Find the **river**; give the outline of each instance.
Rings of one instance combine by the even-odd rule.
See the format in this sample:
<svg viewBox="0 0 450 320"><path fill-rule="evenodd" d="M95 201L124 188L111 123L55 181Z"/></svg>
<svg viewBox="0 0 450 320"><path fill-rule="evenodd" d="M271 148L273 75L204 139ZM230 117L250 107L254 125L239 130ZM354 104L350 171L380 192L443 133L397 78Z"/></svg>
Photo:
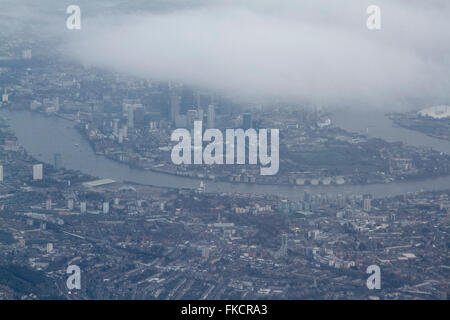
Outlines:
<svg viewBox="0 0 450 320"><path fill-rule="evenodd" d="M195 188L199 186L199 180L190 178L136 169L95 154L87 140L83 138L74 127L74 123L57 117L50 117L28 111L16 111L0 110L0 116L8 118L8 122L20 143L26 150L38 160L49 163L53 163L53 153L60 153L62 157L62 163L64 167L102 178L109 178L118 181L127 181L163 187L180 188ZM206 192L221 192L263 194L272 194L292 199L298 199L306 190L312 194L325 193L332 196L339 194L360 194L369 193L377 197L383 197L427 190L435 190L450 189L450 177L441 177L422 181L398 182L386 184L327 186L299 186L259 185L205 181ZM391 121L381 112L375 112L369 116L362 114L350 115L348 110L334 115L333 121L346 130L364 132L369 128L368 132L370 136L380 137L389 141L402 141L411 145L432 147L440 151L450 153L450 143L445 141L429 137L423 134L392 126Z"/></svg>

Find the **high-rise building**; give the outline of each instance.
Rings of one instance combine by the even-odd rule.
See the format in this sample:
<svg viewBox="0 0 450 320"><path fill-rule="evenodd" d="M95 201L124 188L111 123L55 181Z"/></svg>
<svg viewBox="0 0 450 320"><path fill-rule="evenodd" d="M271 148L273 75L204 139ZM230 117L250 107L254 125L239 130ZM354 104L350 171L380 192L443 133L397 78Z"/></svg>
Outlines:
<svg viewBox="0 0 450 320"><path fill-rule="evenodd" d="M215 128L215 106L211 104L208 107L207 124L207 128L210 129Z"/></svg>
<svg viewBox="0 0 450 320"><path fill-rule="evenodd" d="M118 136L118 143L121 144L123 143L124 135L123 131L124 132L123 128L122 127L119 131Z"/></svg>
<svg viewBox="0 0 450 320"><path fill-rule="evenodd" d="M250 113L247 113L243 114L243 129L246 130L250 128L252 128L252 117Z"/></svg>
<svg viewBox="0 0 450 320"><path fill-rule="evenodd" d="M53 101L53 105L56 111L59 111L60 107L59 101L59 97L55 97Z"/></svg>
<svg viewBox="0 0 450 320"><path fill-rule="evenodd" d="M87 202L80 202L80 212L81 214L85 214L87 212L86 203Z"/></svg>
<svg viewBox="0 0 450 320"><path fill-rule="evenodd" d="M130 129L134 128L134 105L133 107L132 105L128 107L128 115L127 124Z"/></svg>
<svg viewBox="0 0 450 320"><path fill-rule="evenodd" d="M47 243L46 246L46 252L49 253L53 252L53 243Z"/></svg>
<svg viewBox="0 0 450 320"><path fill-rule="evenodd" d="M43 164L35 164L37 165L33 165L33 180L42 180L43 178Z"/></svg>
<svg viewBox="0 0 450 320"><path fill-rule="evenodd" d="M68 199L68 201L67 206L69 210L73 210L74 206L74 200L72 199Z"/></svg>
<svg viewBox="0 0 450 320"><path fill-rule="evenodd" d="M51 198L48 198L46 201L46 210L51 210L52 208L52 202Z"/></svg>
<svg viewBox="0 0 450 320"><path fill-rule="evenodd" d="M3 167L4 166L0 165L0 182L4 181L3 180Z"/></svg>
<svg viewBox="0 0 450 320"><path fill-rule="evenodd" d="M108 214L109 212L109 202L103 202L103 207L102 205L103 213L104 214Z"/></svg>
<svg viewBox="0 0 450 320"><path fill-rule="evenodd" d="M187 113L187 126L190 130L191 129L194 127L194 120L195 122L198 118L198 114L197 110L193 109L189 109Z"/></svg>
<svg viewBox="0 0 450 320"><path fill-rule="evenodd" d="M61 168L62 161L62 157L60 153L54 153L54 167L57 171L58 170Z"/></svg>
<svg viewBox="0 0 450 320"><path fill-rule="evenodd" d="M366 194L366 195L363 196L363 210L367 212L370 212L371 210L371 199L372 199L371 195Z"/></svg>
<svg viewBox="0 0 450 320"><path fill-rule="evenodd" d="M128 127L127 125L123 125L122 128L123 138L127 138L128 136Z"/></svg>
<svg viewBox="0 0 450 320"><path fill-rule="evenodd" d="M117 136L119 133L118 125L119 121L119 119L114 119L112 120L113 128L113 134Z"/></svg>
<svg viewBox="0 0 450 320"><path fill-rule="evenodd" d="M205 108L205 110L207 106L213 103L213 97L209 93L201 92L196 92L195 96L196 102L196 106L198 109L202 109Z"/></svg>
<svg viewBox="0 0 450 320"><path fill-rule="evenodd" d="M177 95L173 94L175 95L171 95L170 100L170 114L169 112L170 121L173 123L175 123L177 117L180 113L181 97L182 96Z"/></svg>

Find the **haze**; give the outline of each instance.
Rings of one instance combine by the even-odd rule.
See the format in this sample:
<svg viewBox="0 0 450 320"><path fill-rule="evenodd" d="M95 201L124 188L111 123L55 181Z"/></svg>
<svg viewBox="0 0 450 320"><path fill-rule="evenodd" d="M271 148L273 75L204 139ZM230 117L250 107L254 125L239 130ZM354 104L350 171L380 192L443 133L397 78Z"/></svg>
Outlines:
<svg viewBox="0 0 450 320"><path fill-rule="evenodd" d="M78 3L82 10L82 31L68 31L62 22L60 33L64 36L61 48L66 55L88 66L101 67L155 80L171 80L247 98L275 97L290 101L307 101L326 106L355 106L359 108L380 108L393 109L424 105L449 103L450 45L450 4L446 0L422 1L408 1L366 0L342 1L321 0L307 1L267 0L257 1L243 0L239 1L160 1L130 2L102 1L93 8L84 1ZM382 30L372 32L366 28L366 8L371 4L380 5L382 15ZM60 14L71 1L56 2ZM46 13L51 7L52 1L46 1ZM67 15L60 17L64 22Z"/></svg>

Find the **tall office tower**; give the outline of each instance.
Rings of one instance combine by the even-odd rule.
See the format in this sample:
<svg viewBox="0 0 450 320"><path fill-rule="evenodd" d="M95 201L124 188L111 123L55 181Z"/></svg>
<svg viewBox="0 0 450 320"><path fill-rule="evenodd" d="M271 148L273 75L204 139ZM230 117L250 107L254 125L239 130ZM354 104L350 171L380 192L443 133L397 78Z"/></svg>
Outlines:
<svg viewBox="0 0 450 320"><path fill-rule="evenodd" d="M54 153L54 167L57 171L58 170L61 168L62 158L61 154L59 153Z"/></svg>
<svg viewBox="0 0 450 320"><path fill-rule="evenodd" d="M127 126L130 128L134 128L134 106L130 105L128 108L128 113Z"/></svg>
<svg viewBox="0 0 450 320"><path fill-rule="evenodd" d="M371 195L367 194L363 196L363 207L364 211L369 212L371 211L371 199L372 199Z"/></svg>
<svg viewBox="0 0 450 320"><path fill-rule="evenodd" d="M73 210L74 206L74 200L72 199L68 199L68 201L67 206L69 210Z"/></svg>
<svg viewBox="0 0 450 320"><path fill-rule="evenodd" d="M108 214L109 212L109 202L103 202L103 207L102 205L103 213L104 214Z"/></svg>
<svg viewBox="0 0 450 320"><path fill-rule="evenodd" d="M33 165L33 180L42 180L43 178L43 164L35 164L37 165Z"/></svg>
<svg viewBox="0 0 450 320"><path fill-rule="evenodd" d="M128 99L124 99L123 103L122 104L122 116L125 117L128 115L128 110L131 105L131 101Z"/></svg>
<svg viewBox="0 0 450 320"><path fill-rule="evenodd" d="M4 166L0 165L0 182L4 181L3 180L3 167Z"/></svg>
<svg viewBox="0 0 450 320"><path fill-rule="evenodd" d="M53 105L56 111L59 111L60 107L59 101L59 97L55 97L53 101Z"/></svg>
<svg viewBox="0 0 450 320"><path fill-rule="evenodd" d="M51 243L47 243L46 246L46 252L49 253L53 252L53 244Z"/></svg>
<svg viewBox="0 0 450 320"><path fill-rule="evenodd" d="M215 128L215 109L214 105L210 104L208 107L207 124L207 128L212 129L210 128Z"/></svg>
<svg viewBox="0 0 450 320"><path fill-rule="evenodd" d="M52 201L49 197L46 201L46 210L51 210L52 208Z"/></svg>
<svg viewBox="0 0 450 320"><path fill-rule="evenodd" d="M113 126L113 134L117 136L119 133L118 122L119 124L119 119L114 119L112 120Z"/></svg>
<svg viewBox="0 0 450 320"><path fill-rule="evenodd" d="M123 143L124 136L123 132L124 132L122 127L119 131L118 136L118 143L121 144Z"/></svg>
<svg viewBox="0 0 450 320"><path fill-rule="evenodd" d="M213 102L212 95L209 94L205 92L201 92L197 91L195 95L196 103L196 107L199 109L206 109L208 105L212 104Z"/></svg>
<svg viewBox="0 0 450 320"><path fill-rule="evenodd" d="M252 118L250 113L247 113L243 114L243 129L246 130L250 128L252 128Z"/></svg>
<svg viewBox="0 0 450 320"><path fill-rule="evenodd" d="M122 128L123 138L127 138L128 134L128 127L127 125L123 125Z"/></svg>
<svg viewBox="0 0 450 320"><path fill-rule="evenodd" d="M197 116L195 120L202 121L203 121L204 114L203 109L198 109L197 112Z"/></svg>
<svg viewBox="0 0 450 320"><path fill-rule="evenodd" d="M87 211L87 207L86 209L87 205L86 207L86 202L80 202L80 212L81 214L85 214Z"/></svg>
<svg viewBox="0 0 450 320"><path fill-rule="evenodd" d="M170 114L169 112L170 121L173 123L175 123L177 117L180 113L181 97L181 96L174 94L170 96Z"/></svg>
<svg viewBox="0 0 450 320"><path fill-rule="evenodd" d="M193 109L189 110L188 109L187 116L187 126L190 130L191 129L194 127L194 121L197 120L198 116L197 110Z"/></svg>

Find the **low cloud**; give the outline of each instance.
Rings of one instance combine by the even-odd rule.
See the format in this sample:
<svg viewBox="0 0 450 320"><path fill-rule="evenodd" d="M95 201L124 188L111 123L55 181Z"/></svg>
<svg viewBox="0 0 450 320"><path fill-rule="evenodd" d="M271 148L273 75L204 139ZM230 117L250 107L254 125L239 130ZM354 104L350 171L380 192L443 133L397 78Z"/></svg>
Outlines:
<svg viewBox="0 0 450 320"><path fill-rule="evenodd" d="M333 1L329 0L301 1L229 1L193 2L192 6L178 8L176 3L169 10L142 12L136 11L92 16L82 21L82 31L67 33L64 52L84 64L111 69L147 78L177 81L239 96L252 97L277 97L294 101L305 100L328 106L345 105L373 108L390 108L412 104L449 103L450 76L450 5L445 1L396 1L378 0L373 3L368 1ZM366 28L366 8L371 4L380 5L382 15L382 30L372 32Z"/></svg>

